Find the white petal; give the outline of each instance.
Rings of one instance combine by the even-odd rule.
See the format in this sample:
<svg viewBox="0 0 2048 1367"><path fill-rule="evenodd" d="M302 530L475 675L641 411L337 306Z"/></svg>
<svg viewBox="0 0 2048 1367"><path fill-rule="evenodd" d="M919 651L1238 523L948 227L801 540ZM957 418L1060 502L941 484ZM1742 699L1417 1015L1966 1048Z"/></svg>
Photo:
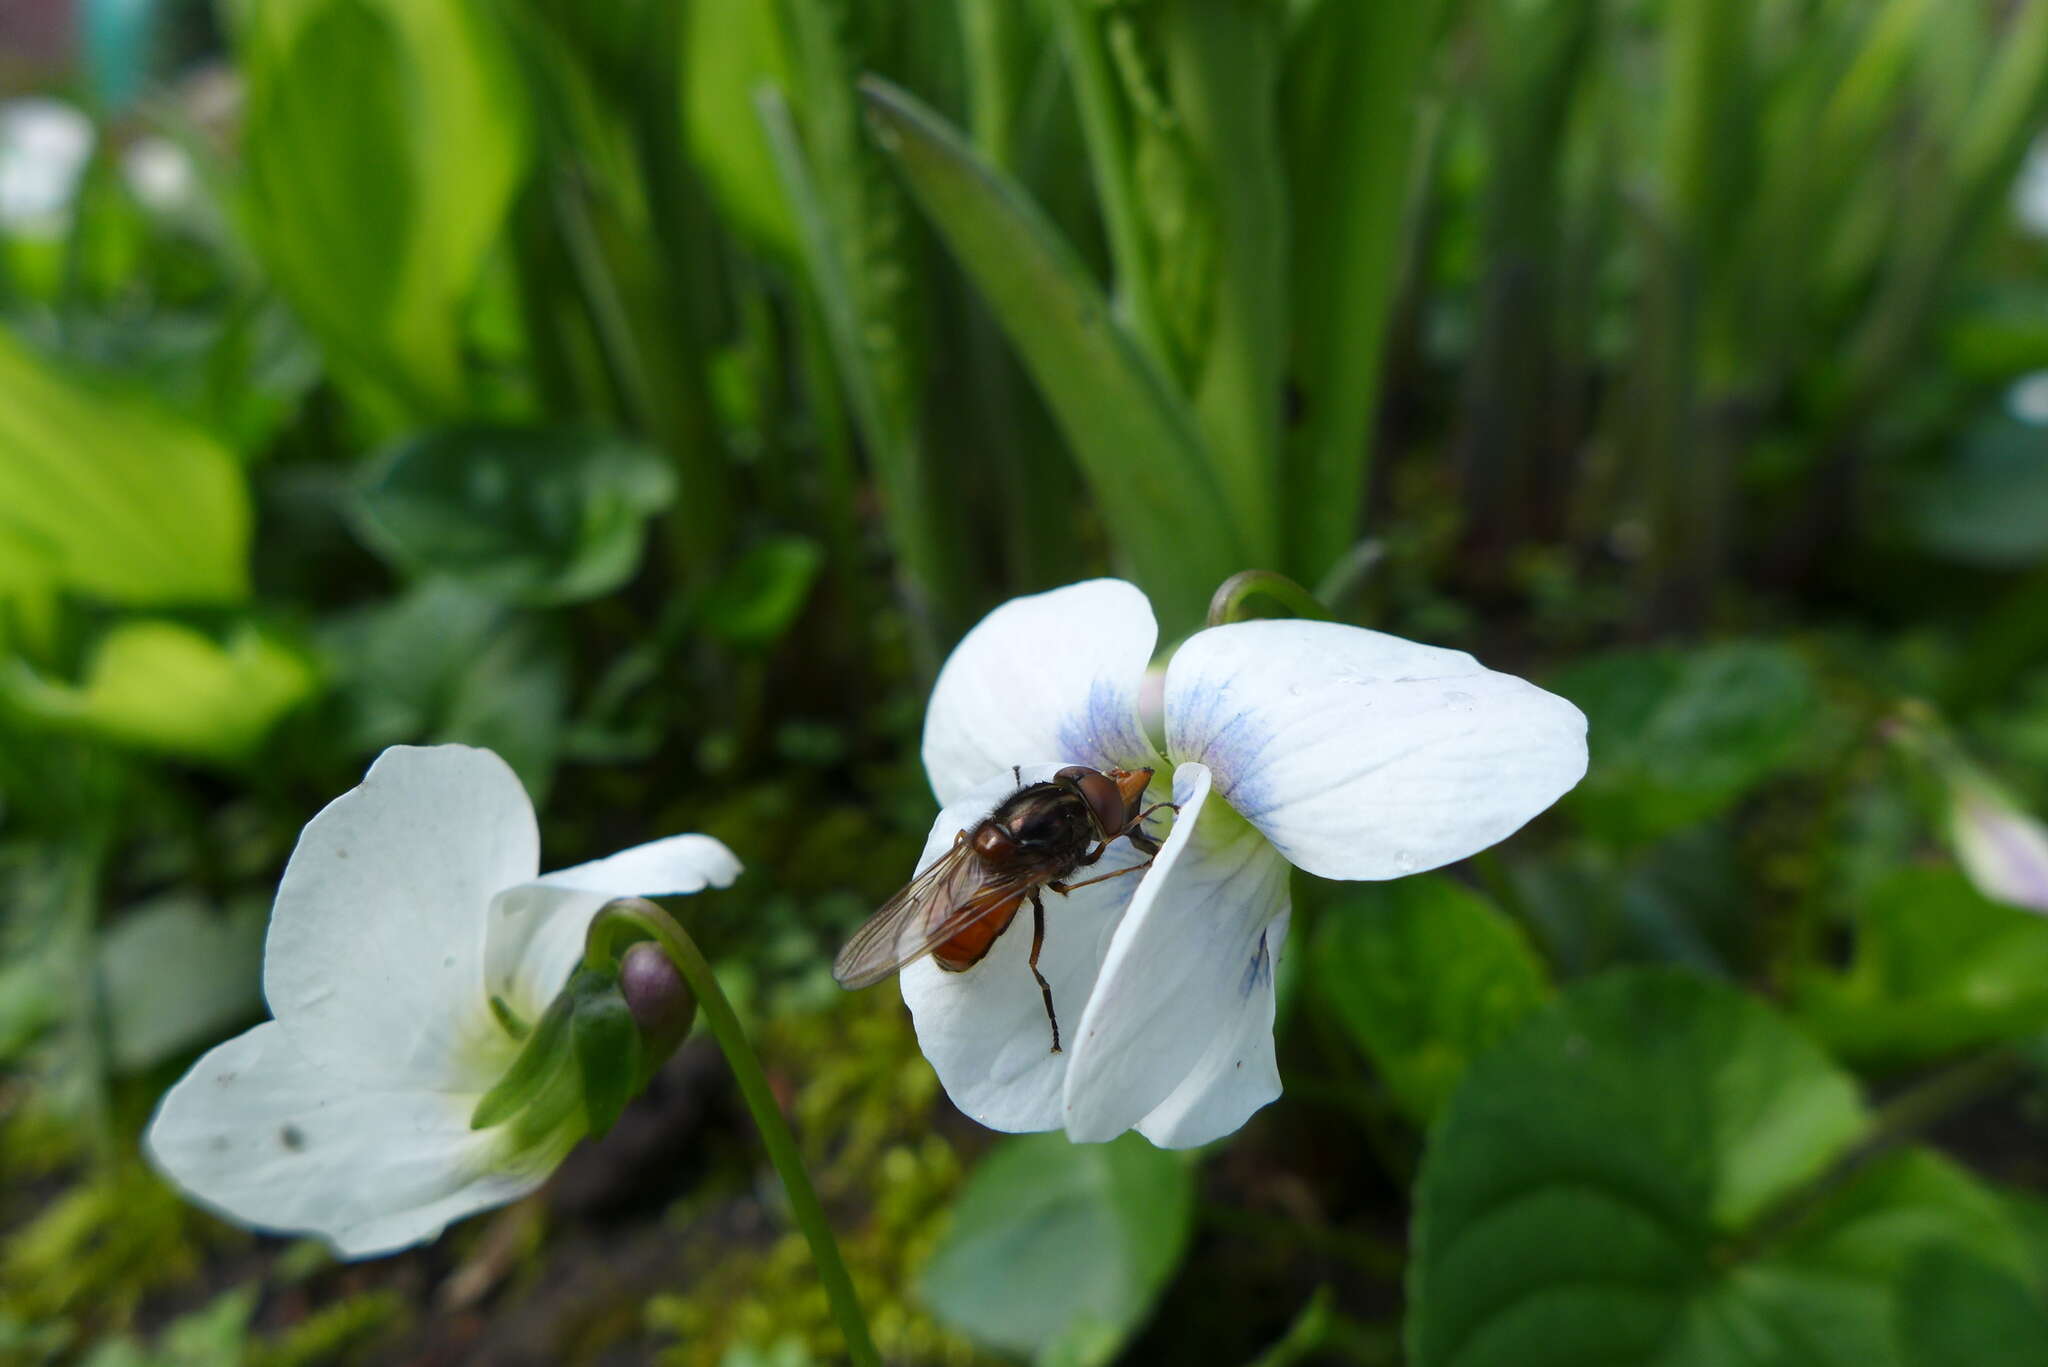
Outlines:
<svg viewBox="0 0 2048 1367"><path fill-rule="evenodd" d="M730 850L714 837L698 834L681 834L631 847L607 857L543 875L538 882L554 887L600 892L609 897L686 895L711 887L726 888L738 877L742 866Z"/></svg>
<svg viewBox="0 0 2048 1367"><path fill-rule="evenodd" d="M608 857L555 872L500 893L492 905L486 951L486 988L529 1022L535 1020L562 987L582 955L587 927L599 909L615 897L684 895L731 884L741 871L740 863L722 843L709 836L687 833L633 847Z"/></svg>
<svg viewBox="0 0 2048 1367"><path fill-rule="evenodd" d="M1028 902L983 960L962 973L947 972L928 957L906 966L900 976L902 995L912 1012L920 1045L956 1106L986 1127L1007 1131L1049 1130L1062 1124L1062 1086L1070 1054L1051 1054L1051 1035L1043 1001L1028 964L1033 918ZM1044 894L1047 928L1039 967L1050 985L1063 1033L1070 1035L1080 1021L1108 946L1142 876L1131 874L1076 890L1069 896ZM951 847L959 831L970 828L1017 788L1007 773L942 810L918 866L919 871ZM1145 862L1129 841L1117 841L1094 865L1076 874L1077 881ZM1058 766L1024 767L1025 783L1049 779Z"/></svg>
<svg viewBox="0 0 2048 1367"><path fill-rule="evenodd" d="M1573 704L1510 675L1487 671L1468 655L1353 627L1306 621L1256 621L1205 630L1188 639L1169 664L1166 703L1169 754L1211 767L1218 793L1265 834L1288 860L1313 874L1340 879L1386 879L1434 868L1494 845L1546 808L1584 776L1587 760L1585 717Z"/></svg>
<svg viewBox="0 0 2048 1367"><path fill-rule="evenodd" d="M1211 775L1198 763L1176 769L1173 793L1182 810L1115 935L1074 1039L1064 1095L1065 1126L1072 1140L1108 1140L1159 1113L1157 1129L1177 1139L1188 1133L1199 1143L1242 1123L1251 1112L1278 1095L1278 1077L1270 1065L1273 961L1269 930L1288 909L1287 866L1266 840L1211 796ZM1237 1073L1240 1061L1255 1075L1246 1086L1218 1083L1222 1072ZM1265 1029L1264 1055L1250 1045L1260 1025Z"/></svg>
<svg viewBox="0 0 2048 1367"><path fill-rule="evenodd" d="M1180 1085L1135 1127L1148 1139L1163 1148L1189 1148L1209 1143L1239 1130L1254 1113L1281 1096L1282 1087L1275 1053L1274 1024L1276 1009L1275 985L1291 914L1284 909L1266 930L1265 941L1268 963L1254 973L1254 990L1239 999L1236 1010L1219 1024L1211 1045Z"/></svg>
<svg viewBox="0 0 2048 1367"><path fill-rule="evenodd" d="M2048 914L2048 829L2003 798L1998 792L1981 785L1957 785L1951 828L1959 861L1971 882L1985 897Z"/></svg>
<svg viewBox="0 0 2048 1367"><path fill-rule="evenodd" d="M485 924L495 894L536 876L538 837L530 801L509 766L488 750L449 746L388 748L373 764L362 785L330 803L305 827L280 884L266 943L263 987L272 1011L306 1057L319 1066L371 1085L460 1091L475 1089L474 1053L498 1032L488 1013L483 966Z"/></svg>
<svg viewBox="0 0 2048 1367"><path fill-rule="evenodd" d="M426 1090L369 1091L306 1060L280 1025L264 1024L212 1050L165 1096L146 1135L145 1148L155 1167L196 1201L241 1223L267 1230L320 1235L346 1257L373 1256L432 1239L452 1221L537 1188L562 1153L537 1151L507 1159L505 1130L473 1132L467 1123L477 1096Z"/></svg>
<svg viewBox="0 0 2048 1367"><path fill-rule="evenodd" d="M950 806L979 785L1008 774L1011 765L1054 761L1103 768L1161 767L1138 719L1138 689L1157 640L1157 626L1143 593L1124 581L1102 579L1012 600L989 614L966 635L947 660L934 687L925 724L922 753L929 780L942 806Z"/></svg>

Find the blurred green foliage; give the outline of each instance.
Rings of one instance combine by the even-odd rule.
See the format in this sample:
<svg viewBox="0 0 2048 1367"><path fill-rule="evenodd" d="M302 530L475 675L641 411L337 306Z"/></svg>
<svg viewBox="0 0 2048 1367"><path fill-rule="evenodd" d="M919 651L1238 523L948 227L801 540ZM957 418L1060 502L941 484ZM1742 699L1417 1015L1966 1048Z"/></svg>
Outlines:
<svg viewBox="0 0 2048 1367"><path fill-rule="evenodd" d="M2048 436L2039 131L2048 120L2047 0L193 0L87 3L69 67L0 51L0 92L54 91L89 109L90 142L70 167L0 169L62 190L32 214L0 195L0 1361L109 1364L393 1362L497 1352L567 1363L634 1349L693 1366L830 1362L832 1321L737 1116L679 1062L541 1197L391 1262L339 1269L310 1247L249 1239L177 1201L134 1152L153 1100L196 1052L256 1017L260 918L299 826L389 743L458 739L500 750L547 806L550 866L681 829L717 833L749 864L747 882L688 909L766 1050L891 1361L1832 1364L2035 1363L2043 1334L2048 926L1970 885L1950 848L1948 772L1894 744L1907 697L2036 817L2048 814ZM1108 570L1141 583L1171 638L1194 628L1217 581L1247 567L1288 572L1347 620L1469 649L1572 697L1591 717L1592 771L1554 815L1466 867L1375 888L1298 883L1279 1033L1287 1096L1232 1141L1195 1156L982 1135L949 1111L893 999L842 999L823 972L832 944L908 872L932 812L915 757L925 686L947 647L996 601ZM632 1189L611 1205L579 1192L595 1170Z"/></svg>

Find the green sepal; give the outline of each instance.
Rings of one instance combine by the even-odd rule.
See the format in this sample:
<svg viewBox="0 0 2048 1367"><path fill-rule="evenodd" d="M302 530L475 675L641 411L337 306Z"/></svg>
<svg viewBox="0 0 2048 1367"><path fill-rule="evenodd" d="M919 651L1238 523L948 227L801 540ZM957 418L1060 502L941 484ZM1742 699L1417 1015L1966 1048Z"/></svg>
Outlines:
<svg viewBox="0 0 2048 1367"><path fill-rule="evenodd" d="M570 1035L576 1063L580 1073L582 1099L590 1137L603 1137L645 1080L642 1073L642 1042L635 1022L614 978L578 996ZM602 976L584 969L578 978Z"/></svg>
<svg viewBox="0 0 2048 1367"><path fill-rule="evenodd" d="M494 994L488 999L495 1021L515 1040L524 1041L531 1035L531 1028L513 1009L502 996Z"/></svg>
<svg viewBox="0 0 2048 1367"><path fill-rule="evenodd" d="M566 990L555 998L503 1077L480 1100L471 1117L471 1129L483 1130L503 1123L527 1107L543 1091L567 1057L568 1031L574 1008L572 991Z"/></svg>

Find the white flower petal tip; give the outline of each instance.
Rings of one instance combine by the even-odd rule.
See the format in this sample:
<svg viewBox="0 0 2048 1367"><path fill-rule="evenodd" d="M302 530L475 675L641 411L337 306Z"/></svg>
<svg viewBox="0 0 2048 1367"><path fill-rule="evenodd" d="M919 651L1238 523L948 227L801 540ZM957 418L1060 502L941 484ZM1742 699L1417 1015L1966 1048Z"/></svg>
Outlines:
<svg viewBox="0 0 2048 1367"><path fill-rule="evenodd" d="M1169 751L1176 760L1198 760L1214 770L1218 792L1292 863L1322 877L1359 880L1388 879L1437 867L1496 844L1552 804L1583 777L1587 765L1586 720L1577 707L1516 677L1486 670L1468 655L1353 627L1309 621L1254 621L1205 630L1188 639L1169 664L1165 703Z"/></svg>
<svg viewBox="0 0 2048 1367"><path fill-rule="evenodd" d="M1971 883L1988 898L2036 912L2048 913L2048 829L1991 790L1958 786L1951 827L1957 857Z"/></svg>
<svg viewBox="0 0 2048 1367"><path fill-rule="evenodd" d="M538 881L552 887L602 893L612 897L685 895L711 888L729 888L743 870L739 861L721 841L701 834L682 834L644 844L610 856L545 875Z"/></svg>
<svg viewBox="0 0 2048 1367"><path fill-rule="evenodd" d="M1281 1092L1273 1051L1274 971L1289 907L1287 866L1270 844L1219 800L1206 767L1189 762L1176 769L1173 793L1181 811L1116 932L1077 1031L1063 1095L1063 1122L1071 1139L1105 1141L1135 1127L1163 1146L1188 1148L1231 1133Z"/></svg>
<svg viewBox="0 0 2048 1367"><path fill-rule="evenodd" d="M1140 683L1157 641L1157 625L1144 594L1123 580L1101 579L1014 600L994 610L969 632L945 663L936 682L926 718L921 757L940 805L950 805L980 784L1007 774L1011 764L1050 757L1103 769L1161 767L1139 719Z"/></svg>
<svg viewBox="0 0 2048 1367"><path fill-rule="evenodd" d="M513 1122L473 1131L470 1117L520 1051L500 1012L538 1022L568 979L592 915L614 895L685 893L731 883L740 866L720 842L698 835L671 837L541 878L535 814L515 774L491 751L451 746L389 748L372 765L362 784L324 808L304 829L280 885L265 949L264 988L275 1019L211 1050L163 1099L144 1141L157 1170L205 1206L256 1228L319 1235L347 1257L372 1256L433 1238L451 1221L533 1190L581 1135L580 1111L563 1123Z"/></svg>

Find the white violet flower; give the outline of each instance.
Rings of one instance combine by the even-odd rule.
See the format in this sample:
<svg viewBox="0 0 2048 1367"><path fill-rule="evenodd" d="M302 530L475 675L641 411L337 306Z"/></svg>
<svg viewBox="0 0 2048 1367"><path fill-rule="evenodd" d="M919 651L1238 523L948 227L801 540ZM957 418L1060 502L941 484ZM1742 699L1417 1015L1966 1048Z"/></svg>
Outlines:
<svg viewBox="0 0 2048 1367"><path fill-rule="evenodd" d="M274 1018L211 1050L164 1097L145 1137L153 1165L195 1200L236 1221L267 1230L317 1234L346 1257L371 1256L434 1238L449 1222L534 1190L584 1132L583 1115L557 1104L538 1122L471 1127L478 1103L505 1075L522 1048L517 1033L540 1021L578 964L594 914L612 897L687 893L730 884L741 866L721 843L703 835L677 835L544 876L538 875L539 839L532 805L515 773L491 751L445 745L389 748L374 762L361 785L327 805L304 829L280 883L266 940L263 989Z"/></svg>
<svg viewBox="0 0 2048 1367"><path fill-rule="evenodd" d="M927 956L904 967L899 980L922 1046L953 1101L980 1123L1008 1132L1064 1128L1075 1141L1106 1140L1134 1127L1160 1146L1198 1146L1232 1132L1282 1091L1274 1054L1274 969L1289 923L1289 864L1327 879L1386 880L1448 864L1499 842L1571 789L1587 768L1586 719L1571 703L1456 652L1344 625L1302 620L1253 620L1196 632L1167 661L1162 695L1164 757L1140 723L1140 697L1158 630L1144 594L1124 581L1096 580L1009 602L978 623L947 660L931 696L922 756L941 810L919 866L930 865L1019 785L1049 778L1062 765L1155 770L1179 809L1149 870L1046 898L1047 930L1039 964L1057 1004L1066 1052L1051 1054L1041 993L1026 963L1031 933L1013 926L973 968L949 973ZM1117 840L1088 877L1144 862L1128 840Z"/></svg>

